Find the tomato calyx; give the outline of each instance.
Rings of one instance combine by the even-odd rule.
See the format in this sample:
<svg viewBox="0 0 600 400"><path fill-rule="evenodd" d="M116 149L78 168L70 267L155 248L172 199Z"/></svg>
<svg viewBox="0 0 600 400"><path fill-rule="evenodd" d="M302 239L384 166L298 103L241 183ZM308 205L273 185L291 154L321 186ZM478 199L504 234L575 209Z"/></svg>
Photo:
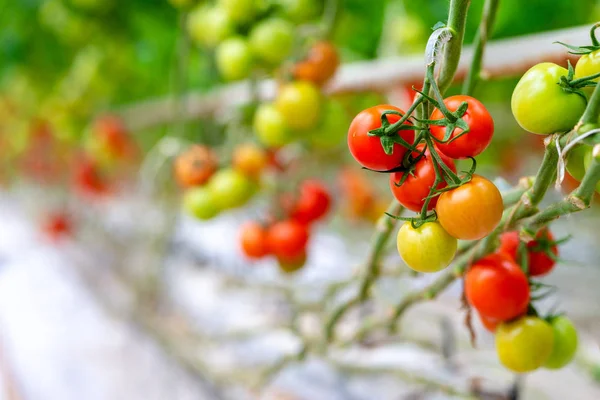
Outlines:
<svg viewBox="0 0 600 400"><path fill-rule="evenodd" d="M397 111L391 110L386 110L381 115L381 127L369 131L367 136L375 136L380 138L381 144L385 154L389 155L393 154L394 144L398 144L404 147L410 151L414 151L414 146L406 141L399 135L397 133L403 130L422 130L422 128L412 125L405 124L411 115L410 112L403 114ZM401 117L401 119L393 124L389 122L387 115L397 115Z"/></svg>
<svg viewBox="0 0 600 400"><path fill-rule="evenodd" d="M437 221L437 214L435 210L432 210L429 214L424 217L420 215L417 217L402 217L398 215L393 215L385 211L385 214L389 217L398 220L410 222L413 229L417 229L426 223L433 222Z"/></svg>
<svg viewBox="0 0 600 400"><path fill-rule="evenodd" d="M574 79L575 71L569 60L568 63L568 72L567 76L561 76L560 81L556 83L567 93L576 94L583 98L587 105L587 95L580 89L587 87L595 87L597 83L593 80L600 77L600 73L592 75L577 79Z"/></svg>

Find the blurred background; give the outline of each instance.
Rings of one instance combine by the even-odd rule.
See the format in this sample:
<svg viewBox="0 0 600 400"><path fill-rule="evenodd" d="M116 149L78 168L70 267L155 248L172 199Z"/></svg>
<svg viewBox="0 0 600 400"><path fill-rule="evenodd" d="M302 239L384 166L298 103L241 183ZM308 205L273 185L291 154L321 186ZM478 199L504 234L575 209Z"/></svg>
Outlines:
<svg viewBox="0 0 600 400"><path fill-rule="evenodd" d="M510 399L600 399L600 297L599 211L594 209L559 220L552 229L556 237L573 236L561 247L559 267L543 281L558 288L541 306L565 311L580 329L580 348L574 363L559 371L541 370L518 379L500 366L493 348L493 338L475 317L476 347L471 346L461 307L459 281L437 299L412 307L403 317L399 333L377 343L345 343L343 333L353 331L368 315L385 315L405 294L429 284L436 276L414 276L401 262L391 241L382 276L373 289L373 300L351 312L339 325L340 338L330 349L310 352L296 360L304 339L317 339L333 306L357 291L357 275L367 255L375 223L391 199L387 177L360 169L349 154L345 139L350 121L361 109L387 102L407 109L422 78L424 49L433 25L447 18L448 0L255 0L0 0L0 315L0 400L136 399ZM565 65L569 55L554 40L575 40L587 45L589 26L600 19L599 0L502 0L484 67L494 72L477 86L476 95L492 113L496 125L493 143L477 160L480 173L504 189L516 184L521 176L534 175L544 150L542 138L520 130L510 111L510 97L519 77L530 65L547 60ZM240 229L247 221L265 224L282 217L306 181L319 179L332 200L327 214L312 226L303 260L251 259L240 241ZM319 87L321 114L311 128L285 130L268 110L278 84L298 77L298 65L318 42L331 44L340 58L338 72ZM484 0L471 1L465 43L469 46L479 25ZM555 200L578 184L569 175L546 201ZM204 182L210 187L213 203L207 203Z"/></svg>

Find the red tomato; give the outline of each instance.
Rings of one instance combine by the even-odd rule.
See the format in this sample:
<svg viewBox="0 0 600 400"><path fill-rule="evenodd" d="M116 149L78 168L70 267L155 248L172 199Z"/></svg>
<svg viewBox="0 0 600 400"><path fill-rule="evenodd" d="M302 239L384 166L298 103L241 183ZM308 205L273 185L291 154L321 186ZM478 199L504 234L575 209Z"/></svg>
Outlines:
<svg viewBox="0 0 600 400"><path fill-rule="evenodd" d="M285 220L276 223L269 228L267 232L267 247L279 260L284 262L297 260L301 255L305 253L309 235L306 225L300 223L294 220Z"/></svg>
<svg viewBox="0 0 600 400"><path fill-rule="evenodd" d="M58 212L47 215L42 225L42 230L46 237L53 242L59 241L59 240L72 234L73 228L71 219L67 213L63 212Z"/></svg>
<svg viewBox="0 0 600 400"><path fill-rule="evenodd" d="M293 72L294 76L297 80L303 80L310 81L318 85L322 85L333 77L339 64L339 58L338 53L335 47L332 43L326 41L322 41L314 44L311 48L305 60L301 61L295 65Z"/></svg>
<svg viewBox="0 0 600 400"><path fill-rule="evenodd" d="M122 120L115 116L108 115L100 118L95 122L95 132L104 150L108 152L112 156L118 158L126 158L133 155L135 151L133 142L131 140L128 132Z"/></svg>
<svg viewBox="0 0 600 400"><path fill-rule="evenodd" d="M369 169L379 171L386 171L397 167L401 164L407 149L399 144L394 144L392 154L386 154L383 148L379 137L367 135L370 131L381 127L381 115L388 110L392 110L404 114L404 111L392 105L383 104L366 109L361 112L355 117L350 126L348 134L348 144L350 152L358 163ZM411 145L414 140L414 132L410 130L398 131L399 136ZM388 114L387 117L389 122L393 124L402 118L398 115Z"/></svg>
<svg viewBox="0 0 600 400"><path fill-rule="evenodd" d="M467 301L484 317L501 321L507 321L523 314L528 306L530 295L529 283L527 277L517 264L505 254L495 253L478 260L467 272L465 276L465 290Z"/></svg>
<svg viewBox="0 0 600 400"><path fill-rule="evenodd" d="M260 224L256 222L248 222L241 226L239 236L242 251L248 258L257 259L264 257L269 253L267 245L267 230Z"/></svg>
<svg viewBox="0 0 600 400"><path fill-rule="evenodd" d="M73 183L75 187L81 194L94 196L107 194L109 191L109 185L101 175L98 167L94 162L87 158L82 158L75 164Z"/></svg>
<svg viewBox="0 0 600 400"><path fill-rule="evenodd" d="M486 149L492 139L494 128L494 123L492 117L482 103L472 97L463 95L458 95L445 98L444 103L449 110L453 112L456 111L462 102L467 102L468 106L467 111L462 117L470 128L469 132L461 136L457 139L445 144L441 143L437 144L440 150L448 156L455 159L459 159L476 156ZM433 136L439 140L443 140L446 134L446 127L442 126L431 125L430 130ZM436 120L445 118L439 109L435 109L431 115L431 119ZM462 129L456 128L449 137L453 138L462 133Z"/></svg>
<svg viewBox="0 0 600 400"><path fill-rule="evenodd" d="M400 203L405 207L413 211L418 212L421 210L430 191L435 181L435 167L429 149L427 149L424 156L416 163L412 174L408 176L401 186L396 185L402 180L404 172L397 172L390 174L390 188L393 194ZM443 161L452 171L456 173L456 168L453 160L438 152ZM439 196L432 198L428 206L428 210L435 208ZM448 185L444 181L437 185L437 189L441 189ZM420 145L416 148L422 151L424 145ZM420 152L414 152L413 156L417 156Z"/></svg>
<svg viewBox="0 0 600 400"><path fill-rule="evenodd" d="M323 217L329 210L331 202L331 198L327 189L322 183L316 180L307 180L302 185L300 189L300 195L298 200L294 205L292 210L291 217L300 222L306 224L313 222Z"/></svg>
<svg viewBox="0 0 600 400"><path fill-rule="evenodd" d="M491 318L485 316L480 314L478 314L480 320L482 324L488 331L492 332L492 333L496 331L497 327L502 321L501 321Z"/></svg>
<svg viewBox="0 0 600 400"><path fill-rule="evenodd" d="M547 228L542 228L536 235L536 240L531 241L526 244L528 258L529 276L541 276L550 272L554 267L556 263L554 259L547 254L551 252L555 257L558 256L558 249L556 245L547 246L549 242L553 242L554 238L552 234ZM519 234L515 231L503 233L500 237L500 243L499 252L503 252L509 255L518 263L521 261L517 258L519 243Z"/></svg>

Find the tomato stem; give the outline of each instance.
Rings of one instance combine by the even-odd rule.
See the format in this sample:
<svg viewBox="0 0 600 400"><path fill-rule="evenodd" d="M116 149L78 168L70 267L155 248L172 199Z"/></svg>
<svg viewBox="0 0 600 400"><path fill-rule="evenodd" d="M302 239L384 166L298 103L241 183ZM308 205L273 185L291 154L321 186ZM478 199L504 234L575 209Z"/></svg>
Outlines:
<svg viewBox="0 0 600 400"><path fill-rule="evenodd" d="M590 30L590 36L593 46L600 46L600 43L597 38L595 32L598 27L600 27L600 22L598 22L594 24Z"/></svg>

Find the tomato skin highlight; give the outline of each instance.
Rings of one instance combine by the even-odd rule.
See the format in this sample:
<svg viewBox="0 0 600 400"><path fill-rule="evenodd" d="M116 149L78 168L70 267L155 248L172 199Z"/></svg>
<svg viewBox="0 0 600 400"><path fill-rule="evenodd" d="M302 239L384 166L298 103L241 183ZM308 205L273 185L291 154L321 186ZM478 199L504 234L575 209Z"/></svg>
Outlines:
<svg viewBox="0 0 600 400"><path fill-rule="evenodd" d="M239 236L241 248L245 256L251 259L259 259L265 257L269 252L267 244L267 230L260 224L256 222L247 222L241 226Z"/></svg>
<svg viewBox="0 0 600 400"><path fill-rule="evenodd" d="M544 135L567 131L575 126L586 107L586 100L577 94L565 92L558 84L561 77L569 75L567 69L552 63L545 62L536 65L527 71L522 77L515 88L511 100L511 107L513 115L522 128L532 133Z"/></svg>
<svg viewBox="0 0 600 400"><path fill-rule="evenodd" d="M325 216L329 210L331 203L331 197L326 187L320 182L316 180L307 180L302 184L298 201L294 205L290 216L297 221L306 224L308 224L318 220Z"/></svg>
<svg viewBox="0 0 600 400"><path fill-rule="evenodd" d="M404 111L394 106L387 104L382 104L362 111L352 120L348 133L348 146L352 155L359 164L366 168L377 171L386 171L398 167L402 162L407 149L399 144L394 144L392 154L388 155L384 151L379 137L371 136L367 135L370 131L381 127L381 115L388 110L399 112L404 114ZM398 131L399 136L411 145L414 140L414 132L411 130ZM392 114L388 114L387 119L392 124L400 120L400 116Z"/></svg>
<svg viewBox="0 0 600 400"><path fill-rule="evenodd" d="M518 373L523 373L532 371L542 366L549 358L553 348L554 342L554 333L552 327L545 321L537 317L526 316L514 321L499 325L496 332L496 348L498 356L502 364L507 368Z"/></svg>
<svg viewBox="0 0 600 400"><path fill-rule="evenodd" d="M563 316L559 316L552 319L550 323L554 333L554 343L551 355L549 356L544 365L545 368L554 369L558 369L563 367L570 363L574 357L576 353L578 345L578 339L577 330L569 319Z"/></svg>
<svg viewBox="0 0 600 400"><path fill-rule="evenodd" d="M508 321L523 314L529 305L530 294L529 283L527 277L517 264L505 254L497 253L487 256L477 261L466 273L464 282L467 301L484 317L502 321Z"/></svg>
<svg viewBox="0 0 600 400"><path fill-rule="evenodd" d="M529 276L542 276L547 274L554 268L556 261L542 250L535 250L540 243L536 240L532 240L526 244L529 272ZM520 243L518 231L504 232L500 237L500 243L499 252L503 252L511 256L517 262L521 261L517 259L518 248ZM551 232L546 228L540 230L536 235L536 239L540 239L549 242L553 242L554 238ZM549 250L556 258L558 255L558 246L552 245Z"/></svg>
<svg viewBox="0 0 600 400"><path fill-rule="evenodd" d="M503 201L499 190L492 182L481 176L473 174L471 181L449 191L442 193L439 197L436 208L439 222L450 235L462 240L477 240L486 236L494 230L500 221L503 213Z"/></svg>
<svg viewBox="0 0 600 400"><path fill-rule="evenodd" d="M427 149L423 157L416 163L413 171L404 181L402 185L398 186L405 172L395 172L390 174L389 184L392 193L395 197L403 206L412 211L420 212L425 203L425 199L429 194L432 187L435 182L435 168L430 151ZM453 160L447 157L443 153L438 153L443 162L456 174L456 168ZM431 199L428 205L428 210L432 210L436 207L439 195ZM443 181L437 185L437 189L442 189L448 185ZM419 145L416 148L422 152L423 146ZM417 156L419 152L413 152L413 156Z"/></svg>
<svg viewBox="0 0 600 400"><path fill-rule="evenodd" d="M448 143L437 143L436 145L442 153L451 158L456 159L461 159L477 156L487 148L492 139L494 131L494 123L491 116L483 104L473 97L461 95L458 95L445 98L444 103L448 109L452 112L456 111L462 102L467 102L468 106L467 111L462 117L470 128L469 132ZM446 134L446 127L442 126L431 125L430 130L433 136L439 140L443 140ZM436 120L445 118L439 109L435 109L432 114L430 119ZM455 128L450 137L451 139L457 136L463 131L459 128Z"/></svg>
<svg viewBox="0 0 600 400"><path fill-rule="evenodd" d="M411 223L407 221L401 227L397 235L397 248L400 255L408 267L416 271L428 273L440 271L448 266L453 259L457 249L457 240L451 236L436 222L428 222L415 229L412 227Z"/></svg>
<svg viewBox="0 0 600 400"><path fill-rule="evenodd" d="M278 222L272 225L267 232L267 246L270 252L276 256L280 262L291 262L296 261L301 255L305 253L309 237L307 226L291 219Z"/></svg>

